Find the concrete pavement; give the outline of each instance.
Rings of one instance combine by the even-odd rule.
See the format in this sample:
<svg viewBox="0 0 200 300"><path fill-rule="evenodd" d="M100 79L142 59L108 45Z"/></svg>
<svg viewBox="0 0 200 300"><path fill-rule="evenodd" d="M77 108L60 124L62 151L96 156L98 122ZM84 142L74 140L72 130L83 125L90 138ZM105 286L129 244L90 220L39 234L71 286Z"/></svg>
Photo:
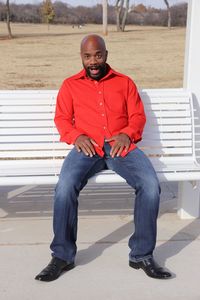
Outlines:
<svg viewBox="0 0 200 300"><path fill-rule="evenodd" d="M173 274L173 279L167 280L157 280L147 277L143 271L131 269L128 265L128 248L127 243L133 227L131 214L132 210L132 193L122 189L114 197L111 190L106 191L102 190L99 194L94 191L84 191L80 198L78 242L78 252L76 262L76 268L64 274L55 282L47 283L35 281L34 277L50 260L49 244L52 237L52 201L53 187L30 187L30 189L19 187L5 188L1 190L0 249L0 300L23 300L42 299L77 300L81 299L92 300L150 300L155 299L180 300L200 300L200 286L199 282L200 274L200 219L194 220L180 220L176 214L176 199L177 185L164 185L161 200L160 214L158 220L158 237L155 258L162 266L166 266Z"/></svg>

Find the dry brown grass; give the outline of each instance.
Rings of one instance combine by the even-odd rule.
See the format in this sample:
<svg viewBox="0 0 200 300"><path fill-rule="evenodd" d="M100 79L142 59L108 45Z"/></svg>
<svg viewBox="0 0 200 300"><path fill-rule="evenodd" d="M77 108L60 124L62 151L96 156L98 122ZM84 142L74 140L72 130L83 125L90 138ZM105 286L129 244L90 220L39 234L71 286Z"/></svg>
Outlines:
<svg viewBox="0 0 200 300"><path fill-rule="evenodd" d="M0 75L0 89L58 89L64 78L70 76L79 71L82 66L79 55L79 45L81 40L86 34L93 33L101 34L102 27L98 25L88 25L80 29L65 25L61 25L51 26L49 32L46 25L30 24L12 24L12 29L15 39L9 40L4 38L7 33L5 23L0 23L0 66L1 70ZM114 26L109 26L109 34L105 38L109 54L108 61L115 69L132 77L140 88L171 87L181 87L183 79L184 50L185 42L185 28L174 28L170 30L166 28L158 27L126 26L127 31L123 33L117 33Z"/></svg>

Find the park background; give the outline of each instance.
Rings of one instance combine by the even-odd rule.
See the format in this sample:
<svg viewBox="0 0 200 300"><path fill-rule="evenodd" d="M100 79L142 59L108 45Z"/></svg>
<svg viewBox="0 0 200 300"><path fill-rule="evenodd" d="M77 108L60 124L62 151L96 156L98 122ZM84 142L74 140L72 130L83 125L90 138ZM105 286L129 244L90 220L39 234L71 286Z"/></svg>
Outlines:
<svg viewBox="0 0 200 300"><path fill-rule="evenodd" d="M4 2L0 1L0 62L1 66L0 79L0 89L58 89L65 78L79 71L82 67L79 55L79 47L81 39L87 34L93 33L102 34L102 5L98 4L92 7L80 6L75 7L59 1L51 3L54 15L53 19L46 18L42 12L42 7L46 1L34 4L26 4L10 3L10 15L12 35L12 39L8 38L6 22L6 7ZM187 12L187 4L168 0L169 4L176 2L170 7L171 15L171 25L168 29L168 13L167 8L156 8L144 5L145 1L139 1L142 2L134 6L130 6L124 31L116 30L116 6L108 5L108 34L104 36L109 53L108 62L115 69L130 76L136 83L139 88L183 87L183 78L185 43L185 28ZM160 4L165 2L160 0Z"/></svg>

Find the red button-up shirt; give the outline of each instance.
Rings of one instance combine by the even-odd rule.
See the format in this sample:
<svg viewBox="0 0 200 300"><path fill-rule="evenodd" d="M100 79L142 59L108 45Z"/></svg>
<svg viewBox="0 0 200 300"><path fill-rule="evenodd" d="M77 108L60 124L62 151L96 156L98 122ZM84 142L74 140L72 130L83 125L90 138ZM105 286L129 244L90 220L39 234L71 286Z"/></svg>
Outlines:
<svg viewBox="0 0 200 300"><path fill-rule="evenodd" d="M60 88L57 99L55 118L55 123L60 134L60 141L70 144L74 144L78 136L84 134L93 139L99 146L95 147L96 153L103 157L104 154L103 147L105 139L121 133L125 133L130 137L131 143L128 152L135 148L135 143L142 139L142 134L146 119L142 102L137 89L133 81L128 77L113 70L108 64L108 73L101 80L97 81L93 80L87 76L84 69L79 73L65 80ZM124 150L121 154L122 157L128 153ZM111 147L114 142L110 142Z"/></svg>

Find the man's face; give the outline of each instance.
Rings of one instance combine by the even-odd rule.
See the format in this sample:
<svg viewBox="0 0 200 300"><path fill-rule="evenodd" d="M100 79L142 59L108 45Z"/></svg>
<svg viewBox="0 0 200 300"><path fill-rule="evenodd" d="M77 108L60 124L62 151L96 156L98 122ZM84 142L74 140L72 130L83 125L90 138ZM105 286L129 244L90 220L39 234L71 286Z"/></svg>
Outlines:
<svg viewBox="0 0 200 300"><path fill-rule="evenodd" d="M81 50L81 54L82 62L88 76L93 79L95 80L99 80L106 75L106 68L107 52L105 48L96 40L89 40L82 46Z"/></svg>

